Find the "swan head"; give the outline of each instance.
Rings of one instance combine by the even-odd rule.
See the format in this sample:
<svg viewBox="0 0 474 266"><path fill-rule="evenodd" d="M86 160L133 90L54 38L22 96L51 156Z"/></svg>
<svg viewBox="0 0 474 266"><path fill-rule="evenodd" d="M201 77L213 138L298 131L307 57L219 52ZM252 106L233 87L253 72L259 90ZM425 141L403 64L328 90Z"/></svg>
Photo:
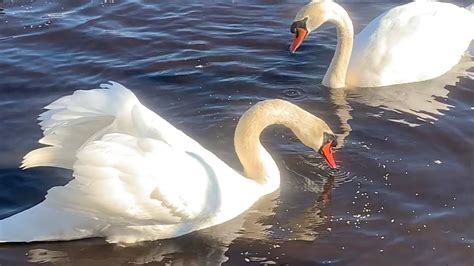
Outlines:
<svg viewBox="0 0 474 266"><path fill-rule="evenodd" d="M336 136L326 122L318 117L294 104L284 100L278 99L270 99L259 102L246 111L239 120L235 131L234 142L236 152L243 166L246 176L255 180L259 183L265 183L268 177L272 175L266 170L269 166L268 161L262 159L264 153L271 161L271 156L265 151L260 142L260 136L265 128L272 125L281 125L289 128L300 141L305 145L321 155L332 169L337 167L333 154L333 148L338 145ZM277 169L275 165L273 161L273 166Z"/></svg>
<svg viewBox="0 0 474 266"><path fill-rule="evenodd" d="M328 165L332 168L336 168L337 166L333 155L333 151L332 149L337 146L337 137L333 134L324 132L323 135L323 141L321 146L320 147L319 152L326 161Z"/></svg>
<svg viewBox="0 0 474 266"><path fill-rule="evenodd" d="M325 121L302 109L301 108L301 113L298 114L296 120L295 117L291 127L290 128L297 137L302 143L321 155L325 160L328 165L332 168L337 168L332 149L338 145L337 137L330 128Z"/></svg>
<svg viewBox="0 0 474 266"><path fill-rule="evenodd" d="M333 2L328 0L324 1L313 1L304 6L297 14L290 28L290 32L294 34L294 39L290 47L290 53L294 54L299 47L303 42L307 35L318 28L327 21L331 18L331 9L329 5Z"/></svg>
<svg viewBox="0 0 474 266"><path fill-rule="evenodd" d="M336 168L337 166L334 157L333 152L333 148L337 146L337 138L335 134L330 130L321 132L321 128L315 126L313 130L311 126L307 128L304 133L296 132L295 133L303 144L304 144L320 154L325 160L328 165L332 168Z"/></svg>

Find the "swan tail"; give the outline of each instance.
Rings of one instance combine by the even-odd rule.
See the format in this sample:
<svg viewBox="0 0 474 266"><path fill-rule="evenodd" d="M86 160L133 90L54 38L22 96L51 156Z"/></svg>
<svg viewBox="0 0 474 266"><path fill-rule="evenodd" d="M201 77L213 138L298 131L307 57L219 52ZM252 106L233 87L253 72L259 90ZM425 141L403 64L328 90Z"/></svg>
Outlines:
<svg viewBox="0 0 474 266"><path fill-rule="evenodd" d="M72 95L65 96L53 102L45 107L46 111L40 115L38 119L44 136L38 142L50 146L34 150L24 156L21 168L27 168L41 166L50 166L71 169L75 159L75 155L78 149L89 139L97 133L108 126L119 116L124 112L130 111L132 106L139 101L130 90L119 84L114 82L101 84L101 89L75 91Z"/></svg>
<svg viewBox="0 0 474 266"><path fill-rule="evenodd" d="M474 13L474 3L472 4L470 4L470 5L465 8L473 13Z"/></svg>
<svg viewBox="0 0 474 266"><path fill-rule="evenodd" d="M0 220L0 243L25 242L48 241L61 241L86 238L96 236L100 236L100 232L103 227L98 221L75 213L53 208L43 202L31 208L10 217Z"/></svg>

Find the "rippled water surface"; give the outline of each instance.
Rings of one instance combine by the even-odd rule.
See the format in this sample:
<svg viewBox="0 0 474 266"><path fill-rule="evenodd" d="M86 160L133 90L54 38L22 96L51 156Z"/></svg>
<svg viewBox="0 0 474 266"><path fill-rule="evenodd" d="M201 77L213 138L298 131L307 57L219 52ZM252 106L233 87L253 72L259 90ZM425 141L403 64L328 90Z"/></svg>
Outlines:
<svg viewBox="0 0 474 266"><path fill-rule="evenodd" d="M22 156L37 145L41 133L35 118L46 104L77 89L90 89L107 80L117 81L132 89L144 104L164 117L236 168L240 167L232 146L234 129L241 114L257 101L269 98L279 98L291 101L326 120L345 142L336 154L341 169L329 171L320 158L298 142L289 130L279 127L266 131L263 140L277 161L282 173L282 186L280 190L258 201L254 207L228 223L175 239L142 243L130 246L107 244L102 238L58 243L0 244L0 265L48 262L71 265L108 265L153 263L166 265L265 264L316 265L320 264L355 265L474 265L474 181L474 109L473 72L465 69L473 60L467 56L460 65L444 76L432 81L377 89L331 90L319 85L335 49L336 31L329 26L309 37L294 57L285 52L292 37L289 30L293 16L305 1L94 1L26 1L4 0L0 5L4 10L0 17L0 216L7 217L41 201L49 188L67 183L71 175L68 171L46 168L22 171L17 168ZM358 31L375 16L398 4L346 1L341 4L349 10Z"/></svg>

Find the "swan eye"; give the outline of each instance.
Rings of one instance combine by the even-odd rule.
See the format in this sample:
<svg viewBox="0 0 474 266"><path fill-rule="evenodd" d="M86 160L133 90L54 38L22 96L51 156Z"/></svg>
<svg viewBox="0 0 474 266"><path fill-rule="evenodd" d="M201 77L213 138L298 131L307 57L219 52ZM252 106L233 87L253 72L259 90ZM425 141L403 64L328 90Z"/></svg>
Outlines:
<svg viewBox="0 0 474 266"><path fill-rule="evenodd" d="M290 28L291 33L297 34L297 29L300 28L307 30L306 23L308 19L307 17L303 19L298 21L293 22Z"/></svg>
<svg viewBox="0 0 474 266"><path fill-rule="evenodd" d="M337 141L337 137L333 134L325 132L323 134L323 145L328 143L332 143L331 144L332 147L336 147L338 143Z"/></svg>
<svg viewBox="0 0 474 266"><path fill-rule="evenodd" d="M296 22L293 22L290 28L291 33L295 34L296 32L297 25Z"/></svg>

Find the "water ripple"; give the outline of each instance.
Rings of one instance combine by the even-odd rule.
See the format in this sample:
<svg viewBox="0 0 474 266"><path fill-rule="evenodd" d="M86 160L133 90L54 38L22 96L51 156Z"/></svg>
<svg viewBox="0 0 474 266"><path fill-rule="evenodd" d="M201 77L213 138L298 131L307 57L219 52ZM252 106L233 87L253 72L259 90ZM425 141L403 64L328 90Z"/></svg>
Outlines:
<svg viewBox="0 0 474 266"><path fill-rule="evenodd" d="M49 262L83 264L176 263L180 264L215 265L225 262L237 265L248 262L305 265L332 262L359 265L395 264L466 265L472 262L473 229L465 222L473 220L472 197L472 156L474 152L473 86L471 57L465 57L463 62L441 78L427 82L375 89L331 90L320 84L335 51L337 32L331 25L309 36L296 55L290 56L287 51L292 38L288 28L303 2L258 0L251 3L239 1L199 2L165 1L82 1L16 0L2 2L0 12L0 139L0 171L0 215L7 216L42 201L48 188L66 183L72 174L48 168L23 171L16 168L26 152L36 147L41 134L35 118L48 103L77 89L89 89L104 81L115 80L132 89L144 104L161 115L239 171L241 166L232 147L234 130L241 114L255 103L264 99L279 98L291 101L327 122L341 140L336 156L339 167L331 170L320 155L301 144L291 131L277 126L263 133L262 142L281 168L282 184L280 190L260 200L249 211L225 224L179 238L123 247L110 245L99 239L59 243L44 243L0 246L0 265ZM388 1L341 1L353 18L356 33L372 18L396 4ZM459 5L466 6L468 1L457 1Z"/></svg>

